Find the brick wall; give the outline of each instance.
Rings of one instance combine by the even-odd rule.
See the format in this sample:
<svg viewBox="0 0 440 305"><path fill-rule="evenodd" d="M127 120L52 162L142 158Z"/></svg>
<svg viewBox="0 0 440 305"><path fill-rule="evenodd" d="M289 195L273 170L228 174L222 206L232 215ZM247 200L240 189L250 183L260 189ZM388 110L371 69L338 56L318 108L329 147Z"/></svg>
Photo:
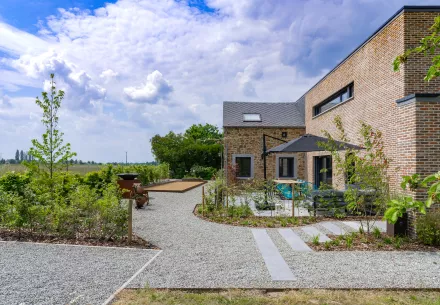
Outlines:
<svg viewBox="0 0 440 305"><path fill-rule="evenodd" d="M397 125L401 126L399 131L397 140L398 144L399 158L401 162L401 171L402 175L409 175L417 173L424 177L440 170L440 98L414 98L410 100L399 104L398 105L399 120ZM426 190L419 190L416 192L411 192L407 191L406 193L413 196L418 200L426 200ZM411 236L415 236L415 230L414 226L415 220L418 215L416 212L409 213L410 227Z"/></svg>
<svg viewBox="0 0 440 305"><path fill-rule="evenodd" d="M263 134L265 134L282 139L282 132L287 132L287 136L284 140L288 141L304 134L306 128L288 128L240 127L224 127L225 160L228 165L232 165L232 154L253 154L254 158L254 178L259 179L264 179L263 168L263 161L261 157L262 151L262 140ZM267 157L267 178L270 179L275 177L276 173L276 154L272 154ZM304 153L293 154L297 157L297 174L299 179L304 179ZM266 137L266 143L267 149L277 146L283 143L279 141Z"/></svg>
<svg viewBox="0 0 440 305"><path fill-rule="evenodd" d="M422 155L420 150L427 141L421 142L425 131L417 127L418 122L422 122L422 116L417 114L421 111L415 106L407 105L400 109L397 108L396 100L413 93L440 92L440 79L427 83L423 79L430 62L430 58L425 58L421 55L416 56L403 66L400 72L393 72L392 63L395 57L410 47L414 47L420 39L430 33L429 29L439 12L403 12L380 31L376 35L306 94L306 132L322 136L322 130L327 130L334 135L336 130L332 121L336 115L340 115L351 142L358 144L360 122L363 121L382 131L385 143L385 154L392 159L390 170L390 185L392 190L398 191L401 176L424 170L421 162L425 163L426 168L438 159L434 148ZM321 102L351 82L354 82L354 98L316 117L313 117L313 107ZM308 153L307 158L307 176L309 181L313 181L313 157L324 153ZM343 179L337 176L334 170L334 185L339 188L343 187ZM424 114L437 120L437 109L432 108Z"/></svg>
<svg viewBox="0 0 440 305"><path fill-rule="evenodd" d="M326 130L335 135L337 131L332 121L336 115L341 116L344 127L352 143L358 144L360 121L367 122L383 132L383 136L386 143L385 150L387 156L395 160L396 154L396 100L404 96L404 70L396 73L392 71L392 64L394 57L404 51L404 16L400 15L373 38L306 94L306 132L317 135L323 135L322 130ZM313 117L313 107L321 102L351 82L354 82L354 97L346 102L318 116ZM313 157L325 153L308 153L307 158L308 180L313 182ZM344 184L342 178L334 172L333 180L336 188L342 188ZM393 184L396 184L397 178L394 173L391 178ZM394 162L390 167L397 167L398 163Z"/></svg>
<svg viewBox="0 0 440 305"><path fill-rule="evenodd" d="M431 64L432 57L425 57L421 53L409 58L407 63L405 65L405 91L404 96L414 93L436 93L440 91L440 79L427 82L423 80L429 67ZM440 12L404 12L405 24L404 40L406 49L418 46L421 39L431 33L429 29L432 25L435 17L440 15Z"/></svg>

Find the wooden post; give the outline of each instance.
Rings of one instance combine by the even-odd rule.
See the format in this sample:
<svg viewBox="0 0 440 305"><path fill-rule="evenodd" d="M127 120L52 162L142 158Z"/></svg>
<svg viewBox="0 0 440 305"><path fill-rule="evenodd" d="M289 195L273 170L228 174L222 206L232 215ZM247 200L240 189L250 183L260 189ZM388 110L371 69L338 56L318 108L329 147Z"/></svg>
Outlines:
<svg viewBox="0 0 440 305"><path fill-rule="evenodd" d="M205 199L204 186L202 186L202 216L205 216Z"/></svg>
<svg viewBox="0 0 440 305"><path fill-rule="evenodd" d="M292 188L292 217L295 217L294 206L294 185L293 182L291 186Z"/></svg>
<svg viewBox="0 0 440 305"><path fill-rule="evenodd" d="M132 213L133 199L129 199L128 210L128 242L131 243L132 241Z"/></svg>

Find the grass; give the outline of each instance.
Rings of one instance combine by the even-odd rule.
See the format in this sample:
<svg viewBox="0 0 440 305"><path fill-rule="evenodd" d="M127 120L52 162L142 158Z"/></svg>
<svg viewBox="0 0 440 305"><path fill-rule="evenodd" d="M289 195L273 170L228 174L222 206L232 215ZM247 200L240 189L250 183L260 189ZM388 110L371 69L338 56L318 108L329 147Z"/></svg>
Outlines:
<svg viewBox="0 0 440 305"><path fill-rule="evenodd" d="M83 175L89 172L93 171L97 171L103 166L101 165L82 164L84 165L69 165L68 169L69 171ZM0 176L1 176L7 172L12 171L19 172L23 172L26 170L25 166L24 166L20 164L4 164L0 165Z"/></svg>
<svg viewBox="0 0 440 305"><path fill-rule="evenodd" d="M414 304L423 305L440 305L440 292L436 291L425 291L421 290L413 291L363 290L311 290L305 289L280 292L266 292L262 290L227 290L219 292L193 292L146 289L129 289L120 293L114 305L139 305L143 304L154 305L194 305L198 304L203 305L265 305L326 304L351 305L355 304L360 305L386 305L395 304L410 305Z"/></svg>

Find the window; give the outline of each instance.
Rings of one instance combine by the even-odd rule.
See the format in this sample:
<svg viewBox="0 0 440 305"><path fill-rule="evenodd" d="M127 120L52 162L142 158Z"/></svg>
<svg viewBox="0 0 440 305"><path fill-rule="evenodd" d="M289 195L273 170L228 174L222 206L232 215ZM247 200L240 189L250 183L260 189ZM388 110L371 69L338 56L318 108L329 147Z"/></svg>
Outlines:
<svg viewBox="0 0 440 305"><path fill-rule="evenodd" d="M279 178L294 178L297 176L296 163L296 156L292 155L277 155L276 158L276 177Z"/></svg>
<svg viewBox="0 0 440 305"><path fill-rule="evenodd" d="M316 157L314 158L315 172L315 184L318 188L322 185L332 186L332 157L330 156L324 156L320 157Z"/></svg>
<svg viewBox="0 0 440 305"><path fill-rule="evenodd" d="M282 178L293 178L294 176L294 158L282 157L284 158L279 158L279 177Z"/></svg>
<svg viewBox="0 0 440 305"><path fill-rule="evenodd" d="M261 115L257 113L245 113L247 114L243 114L243 121L246 122L261 122Z"/></svg>
<svg viewBox="0 0 440 305"><path fill-rule="evenodd" d="M253 155L247 154L244 154L240 155L233 155L233 165L236 166L236 177L245 179L248 178L253 178L254 172L254 160Z"/></svg>
<svg viewBox="0 0 440 305"><path fill-rule="evenodd" d="M353 97L354 91L354 85L352 82L351 84L347 86L330 97L320 104L314 107L314 114L315 116L320 114L351 98Z"/></svg>

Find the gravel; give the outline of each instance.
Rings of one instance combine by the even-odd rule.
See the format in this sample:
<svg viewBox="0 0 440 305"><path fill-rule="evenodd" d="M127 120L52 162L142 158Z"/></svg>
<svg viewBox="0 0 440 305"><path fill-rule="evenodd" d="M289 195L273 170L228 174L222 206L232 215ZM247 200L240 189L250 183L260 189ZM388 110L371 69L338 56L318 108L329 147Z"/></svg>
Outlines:
<svg viewBox="0 0 440 305"><path fill-rule="evenodd" d="M28 243L22 242L0 242L0 304L4 305L75 304L101 304L137 271L156 254L158 250L150 250L118 248Z"/></svg>
<svg viewBox="0 0 440 305"><path fill-rule="evenodd" d="M134 210L134 232L163 249L162 253L128 286L134 288L148 286L158 288L321 288L440 288L440 255L436 253L414 252L317 252L302 253L293 251L275 228L266 230L297 279L293 281L272 281L249 228L231 226L204 221L193 215L194 205L201 202L201 187L183 193L155 193L151 205L144 210ZM299 229L294 227L294 231L303 237Z"/></svg>

